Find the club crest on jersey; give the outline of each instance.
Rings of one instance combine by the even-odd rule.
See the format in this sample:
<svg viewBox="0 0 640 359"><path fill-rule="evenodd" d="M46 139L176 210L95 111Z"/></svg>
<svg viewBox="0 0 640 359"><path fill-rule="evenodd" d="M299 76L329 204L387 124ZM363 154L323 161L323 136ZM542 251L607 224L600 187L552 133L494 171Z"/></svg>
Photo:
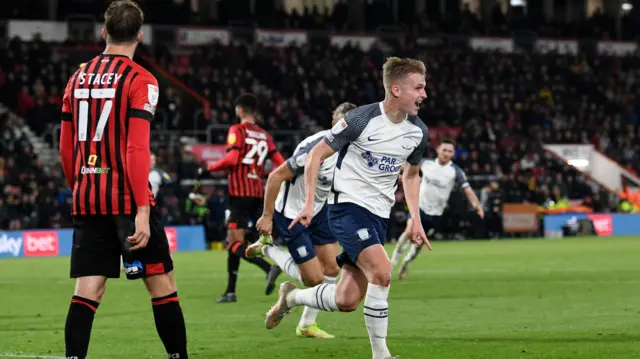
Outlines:
<svg viewBox="0 0 640 359"><path fill-rule="evenodd" d="M366 151L361 154L362 158L366 160L368 166L371 167L375 166L379 161L376 157L372 155L370 151Z"/></svg>

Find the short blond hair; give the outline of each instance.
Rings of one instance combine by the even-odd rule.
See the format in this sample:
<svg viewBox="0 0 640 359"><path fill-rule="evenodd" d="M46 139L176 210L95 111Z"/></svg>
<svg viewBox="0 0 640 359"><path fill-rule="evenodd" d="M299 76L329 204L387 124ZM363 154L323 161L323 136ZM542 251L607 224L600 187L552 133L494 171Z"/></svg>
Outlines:
<svg viewBox="0 0 640 359"><path fill-rule="evenodd" d="M386 91L390 91L392 83L409 75L415 73L426 75L426 69L425 65L422 61L410 58L388 57L383 66L383 85Z"/></svg>

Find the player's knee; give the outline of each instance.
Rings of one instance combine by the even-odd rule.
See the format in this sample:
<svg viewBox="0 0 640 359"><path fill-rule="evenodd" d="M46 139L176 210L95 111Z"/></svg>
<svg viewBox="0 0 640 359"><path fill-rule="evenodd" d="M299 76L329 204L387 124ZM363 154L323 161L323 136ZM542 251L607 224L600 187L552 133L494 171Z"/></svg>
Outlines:
<svg viewBox="0 0 640 359"><path fill-rule="evenodd" d="M147 290L151 298L158 298L163 297L176 292L175 280L174 280L172 275L170 273L166 274L156 275L144 278L144 282Z"/></svg>
<svg viewBox="0 0 640 359"><path fill-rule="evenodd" d="M325 264L323 269L324 273L325 276L334 278L338 276L340 271L339 267L335 261L331 264Z"/></svg>
<svg viewBox="0 0 640 359"><path fill-rule="evenodd" d="M385 274L374 275L371 283L382 287L390 287L391 277L390 273L387 273Z"/></svg>
<svg viewBox="0 0 640 359"><path fill-rule="evenodd" d="M370 276L370 282L373 284L384 287L390 286L392 269L390 263L383 263L373 271Z"/></svg>
<svg viewBox="0 0 640 359"><path fill-rule="evenodd" d="M338 295L336 297L336 304L338 308L341 312L352 312L356 310L359 306L362 298L358 297L359 296L352 294Z"/></svg>
<svg viewBox="0 0 640 359"><path fill-rule="evenodd" d="M243 242L244 240L244 230L234 229L228 229L228 235L227 239L228 245L229 246L234 243L239 242Z"/></svg>
<svg viewBox="0 0 640 359"><path fill-rule="evenodd" d="M302 280L304 284L308 287L313 287L323 283L324 277L322 272L314 273L316 272L312 273L302 273Z"/></svg>
<svg viewBox="0 0 640 359"><path fill-rule="evenodd" d="M101 301L106 289L106 281L92 280L85 280L90 277L86 277L77 279L74 295L94 301L99 303Z"/></svg>

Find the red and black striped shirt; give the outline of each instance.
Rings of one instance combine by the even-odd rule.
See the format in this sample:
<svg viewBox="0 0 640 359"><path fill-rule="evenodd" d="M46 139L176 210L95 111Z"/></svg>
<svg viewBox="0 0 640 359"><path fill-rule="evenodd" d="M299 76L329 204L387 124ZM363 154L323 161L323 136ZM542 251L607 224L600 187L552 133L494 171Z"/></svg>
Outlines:
<svg viewBox="0 0 640 359"><path fill-rule="evenodd" d="M242 197L249 197L264 198L264 186L263 181L264 167L267 159L273 159L274 155L279 154L271 136L267 132L257 125L246 122L243 123L235 124L229 130L225 148L227 152L235 150L239 151L238 161L231 169L228 178L228 182L229 196ZM277 166L280 163L273 163Z"/></svg>
<svg viewBox="0 0 640 359"><path fill-rule="evenodd" d="M65 177L73 192L73 215L112 215L135 214L137 206L155 205L148 181L150 166L150 151L149 147L150 125L157 104L159 92L157 79L127 56L102 54L88 62L77 71L68 82L63 99L60 150Z"/></svg>

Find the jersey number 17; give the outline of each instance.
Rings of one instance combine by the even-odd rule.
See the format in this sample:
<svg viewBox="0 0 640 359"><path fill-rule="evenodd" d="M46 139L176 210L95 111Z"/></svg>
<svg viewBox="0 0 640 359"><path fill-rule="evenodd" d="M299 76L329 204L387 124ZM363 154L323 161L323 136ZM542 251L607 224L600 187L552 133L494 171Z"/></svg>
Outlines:
<svg viewBox="0 0 640 359"><path fill-rule="evenodd" d="M113 106L113 102L112 100L115 96L116 89L74 89L74 97L81 100L79 101L78 124L78 139L81 143L87 141L89 108L89 99L107 99L101 111L97 125L95 134L93 138L93 142L98 142L102 139L105 127L110 116Z"/></svg>

